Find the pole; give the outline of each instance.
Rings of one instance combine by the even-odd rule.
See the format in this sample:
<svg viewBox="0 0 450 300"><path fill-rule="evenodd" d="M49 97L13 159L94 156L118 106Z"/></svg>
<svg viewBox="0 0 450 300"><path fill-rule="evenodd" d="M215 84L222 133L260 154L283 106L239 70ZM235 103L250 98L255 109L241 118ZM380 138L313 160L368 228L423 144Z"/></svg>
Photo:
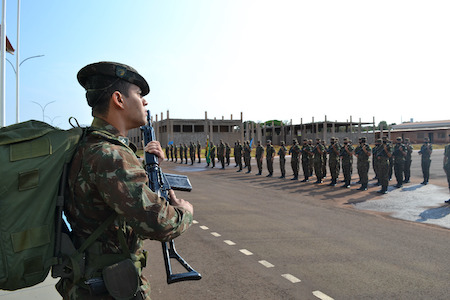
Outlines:
<svg viewBox="0 0 450 300"><path fill-rule="evenodd" d="M6 126L6 122L5 118L6 116L5 101L5 71L6 45L6 0L2 0L2 10L1 29L0 54L1 52L0 58L1 62L0 63L0 103L1 101L0 108L0 126L2 127Z"/></svg>
<svg viewBox="0 0 450 300"><path fill-rule="evenodd" d="M18 0L17 11L17 35L16 56L16 70L17 68L16 75L16 123L19 123L19 72L19 65L20 67L19 60L19 51L20 31L20 0Z"/></svg>

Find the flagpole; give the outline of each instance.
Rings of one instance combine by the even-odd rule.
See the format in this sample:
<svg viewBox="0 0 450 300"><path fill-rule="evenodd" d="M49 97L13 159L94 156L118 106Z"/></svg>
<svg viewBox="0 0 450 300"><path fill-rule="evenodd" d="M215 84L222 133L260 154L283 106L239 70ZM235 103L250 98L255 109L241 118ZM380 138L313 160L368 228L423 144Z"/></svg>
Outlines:
<svg viewBox="0 0 450 300"><path fill-rule="evenodd" d="M20 123L19 110L19 74L20 70L19 57L19 51L20 31L20 0L18 0L17 13L17 36L16 57L16 123Z"/></svg>
<svg viewBox="0 0 450 300"><path fill-rule="evenodd" d="M1 55L0 60L1 60L0 65L0 103L1 101L0 108L0 127L6 126L6 122L5 95L6 95L5 90L5 76L6 42L6 0L2 0L2 9L1 28L1 32L0 51Z"/></svg>

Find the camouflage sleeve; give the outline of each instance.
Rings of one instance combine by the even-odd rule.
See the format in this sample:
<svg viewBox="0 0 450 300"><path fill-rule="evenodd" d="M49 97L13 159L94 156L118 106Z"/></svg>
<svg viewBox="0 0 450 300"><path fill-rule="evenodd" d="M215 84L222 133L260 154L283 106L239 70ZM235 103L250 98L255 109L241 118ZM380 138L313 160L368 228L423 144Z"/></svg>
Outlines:
<svg viewBox="0 0 450 300"><path fill-rule="evenodd" d="M163 198L151 191L147 184L148 180L145 171L132 151L124 147L117 145L106 144L102 148L102 158L93 163L96 165L95 178L98 189L105 203L109 206L125 219L127 223L140 237L164 241L170 240L178 236L182 233L191 225L193 216L188 212L181 208L172 206Z"/></svg>

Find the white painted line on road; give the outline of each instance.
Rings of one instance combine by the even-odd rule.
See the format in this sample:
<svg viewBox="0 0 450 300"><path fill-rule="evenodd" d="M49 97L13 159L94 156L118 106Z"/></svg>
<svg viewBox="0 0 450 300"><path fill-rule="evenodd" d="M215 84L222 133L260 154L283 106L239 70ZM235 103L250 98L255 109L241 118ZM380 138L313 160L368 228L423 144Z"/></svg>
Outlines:
<svg viewBox="0 0 450 300"><path fill-rule="evenodd" d="M201 225L203 226L199 226L200 228L204 230L208 230L209 228L207 226Z"/></svg>
<svg viewBox="0 0 450 300"><path fill-rule="evenodd" d="M281 276L290 281L293 283L297 283L302 281L301 280L290 274L282 274Z"/></svg>
<svg viewBox="0 0 450 300"><path fill-rule="evenodd" d="M237 245L235 243L230 240L224 240L225 243L229 245Z"/></svg>
<svg viewBox="0 0 450 300"><path fill-rule="evenodd" d="M244 254L250 256L248 255L252 255L254 254L246 249L240 249L239 251Z"/></svg>
<svg viewBox="0 0 450 300"><path fill-rule="evenodd" d="M216 237L220 237L222 235L216 232L211 232L211 236L212 235Z"/></svg>
<svg viewBox="0 0 450 300"><path fill-rule="evenodd" d="M198 224L198 221L194 220L193 219L193 224Z"/></svg>
<svg viewBox="0 0 450 300"><path fill-rule="evenodd" d="M322 300L334 300L334 299L323 293L319 291L316 291L312 292L313 295Z"/></svg>
<svg viewBox="0 0 450 300"><path fill-rule="evenodd" d="M258 262L267 268L271 268L275 266L274 265L265 260L261 260L261 261Z"/></svg>

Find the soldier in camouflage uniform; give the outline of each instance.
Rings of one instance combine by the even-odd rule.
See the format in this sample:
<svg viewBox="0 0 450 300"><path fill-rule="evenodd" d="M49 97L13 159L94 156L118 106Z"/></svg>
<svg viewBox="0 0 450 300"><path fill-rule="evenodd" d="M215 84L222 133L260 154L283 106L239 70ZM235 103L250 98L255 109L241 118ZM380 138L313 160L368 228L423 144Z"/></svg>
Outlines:
<svg viewBox="0 0 450 300"><path fill-rule="evenodd" d="M424 138L424 143L421 147L420 151L418 152L421 157L421 164L424 181L421 184L427 185L429 180L429 172L431 163L431 159L430 158L433 150L432 145L430 142L429 138Z"/></svg>
<svg viewBox="0 0 450 300"><path fill-rule="evenodd" d="M352 169L353 165L352 164L353 160L352 160L354 148L350 141L349 143L348 138L344 138L344 144L341 150L340 157L341 155L341 161L344 178L344 184L341 186L344 188L350 188L351 181Z"/></svg>
<svg viewBox="0 0 450 300"><path fill-rule="evenodd" d="M443 167L446 174L447 179L448 183L449 191L450 189L450 144L449 144L445 146L443 163ZM450 199L448 200L446 200L445 203L450 204ZM450 138L450 135L449 136Z"/></svg>
<svg viewBox="0 0 450 300"><path fill-rule="evenodd" d="M286 161L285 156L287 152L287 147L286 149L285 142L283 141L281 141L281 145L279 150L277 154L279 155L280 163L280 168L281 174L280 178L285 178L285 172L286 174L285 167L285 163Z"/></svg>
<svg viewBox="0 0 450 300"><path fill-rule="evenodd" d="M170 155L172 163L174 159L173 153L175 151L173 150L173 146L171 143L170 148Z"/></svg>
<svg viewBox="0 0 450 300"><path fill-rule="evenodd" d="M323 154L325 151L325 147L321 144L321 139L317 138L316 140L316 144L312 151L314 154L313 158L314 162L314 170L316 175L316 179L315 184L321 184L323 181Z"/></svg>
<svg viewBox="0 0 450 300"><path fill-rule="evenodd" d="M293 173L294 177L290 180L298 180L299 166L299 162L301 150L300 145L299 147L297 139L293 139L293 145L290 147L289 152L290 156L291 154L291 166Z"/></svg>
<svg viewBox="0 0 450 300"><path fill-rule="evenodd" d="M372 149L373 162L372 160L373 169L375 174L374 180L375 179L378 181L374 185L378 186L381 185L379 177L379 161L377 158L377 153L380 147L381 147L382 141L381 139L377 139L375 142L375 146Z"/></svg>
<svg viewBox="0 0 450 300"><path fill-rule="evenodd" d="M275 150L271 142L271 140L267 140L266 153L266 159L268 171L270 173L265 177L272 177L273 175L273 162L275 155Z"/></svg>
<svg viewBox="0 0 450 300"><path fill-rule="evenodd" d="M304 175L304 179L300 182L305 182L309 181L309 177L311 176L311 171L310 169L311 165L310 161L312 156L312 150L308 143L308 139L304 139L303 142L303 146L301 150L302 160L302 167Z"/></svg>
<svg viewBox="0 0 450 300"><path fill-rule="evenodd" d="M250 142L248 141L246 141L243 151L244 151L244 157L245 165L247 166L247 170L248 169L246 173L251 173L251 150Z"/></svg>
<svg viewBox="0 0 450 300"><path fill-rule="evenodd" d="M381 188L378 193L386 194L388 189L389 181L389 173L390 165L389 167L390 161L389 159L392 155L392 148L390 143L388 142L387 137L382 137L382 143L379 147L376 155L379 162L378 169L378 174L380 182Z"/></svg>
<svg viewBox="0 0 450 300"><path fill-rule="evenodd" d="M183 147L185 162L186 165L188 162L188 147L186 143L184 143Z"/></svg>
<svg viewBox="0 0 450 300"><path fill-rule="evenodd" d="M328 186L336 186L339 175L340 165L340 155L341 147L339 143L337 138L332 137L330 140L330 144L327 150L327 151L329 155L329 167L331 175L331 182Z"/></svg>
<svg viewBox="0 0 450 300"><path fill-rule="evenodd" d="M310 150L308 154L309 154L309 173L310 171L309 177L311 177L313 176L314 166L314 155L313 150L314 148L313 141L314 140L310 139L308 141L309 150Z"/></svg>
<svg viewBox="0 0 450 300"><path fill-rule="evenodd" d="M215 163L216 151L216 147L213 142L210 142L210 157L212 165L212 168L215 168Z"/></svg>
<svg viewBox="0 0 450 300"><path fill-rule="evenodd" d="M197 146L196 146L198 161L198 163L201 163L201 145L199 141L197 141Z"/></svg>
<svg viewBox="0 0 450 300"><path fill-rule="evenodd" d="M94 117L91 127L92 131L82 140L73 158L68 178L69 195L65 205L65 214L71 226L74 244L77 248L101 225L117 216L94 243L89 246L83 254L88 272L84 272L81 279L75 282L68 278L61 279L56 287L64 299L114 299L107 291L102 294L91 295L89 291L91 279L102 277L102 271L105 267L122 261L127 258L132 260L136 265L144 265L146 255L143 249L143 239L151 239L166 241L175 238L186 230L192 223L193 209L190 203L182 199L177 199L173 191L169 191L170 203L150 190L146 173L126 137L129 130L144 125L146 121L146 100L142 97L149 93L149 88L145 79L129 66L116 63L102 62L86 66L80 70L77 77L79 82L87 91L86 96ZM136 273L140 278L140 288L132 299L150 299L148 282L142 274L142 269L136 267ZM165 155L158 141L153 141L145 146L144 150L155 155L163 160ZM128 278L122 278L126 284Z"/></svg>
<svg viewBox="0 0 450 300"><path fill-rule="evenodd" d="M368 173L370 164L369 159L372 153L371 152L371 148L366 142L366 138L362 136L359 140L359 144L356 148L354 153L357 158L357 167L359 178L360 184L361 182L361 187L357 189L359 190L363 190L363 191L367 190L368 186Z"/></svg>
<svg viewBox="0 0 450 300"><path fill-rule="evenodd" d="M193 142L190 142L189 149L189 153L191 161L191 165L193 165L195 160L195 146Z"/></svg>
<svg viewBox="0 0 450 300"><path fill-rule="evenodd" d="M235 150L235 158L237 165L238 167L239 165L239 170L236 172L241 172L243 168L242 164L242 160L243 148L240 142L240 140L239 139L236 143Z"/></svg>
<svg viewBox="0 0 450 300"><path fill-rule="evenodd" d="M175 143L173 145L173 154L174 152L175 163L177 162L178 158L178 149Z"/></svg>
<svg viewBox="0 0 450 300"><path fill-rule="evenodd" d="M220 169L225 169L225 143L224 145L223 140L220 140L217 150L217 155L218 159L220 162L222 166L222 168Z"/></svg>
<svg viewBox="0 0 450 300"><path fill-rule="evenodd" d="M180 143L180 145L178 149L179 149L180 163L181 164L183 163L184 157L184 148L182 143Z"/></svg>
<svg viewBox="0 0 450 300"><path fill-rule="evenodd" d="M264 149L261 144L261 141L258 141L258 143L255 154L255 158L257 163L258 173L255 175L261 175L262 173L263 158L264 154Z"/></svg>
<svg viewBox="0 0 450 300"><path fill-rule="evenodd" d="M407 152L406 148L402 142L402 138L397 136L396 143L393 150L394 164L394 170L395 176L397 181L396 188L399 188L403 186L403 178L404 172L405 158L407 154Z"/></svg>
<svg viewBox="0 0 450 300"><path fill-rule="evenodd" d="M327 176L327 153L328 155L326 142L327 141L323 140L321 142L322 146L323 144L324 150L322 155L323 159L322 172L323 178L326 178Z"/></svg>
<svg viewBox="0 0 450 300"><path fill-rule="evenodd" d="M413 146L412 145L409 138L405 138L405 143L406 153L404 169L404 183L409 183L410 181L410 175L412 159Z"/></svg>
<svg viewBox="0 0 450 300"><path fill-rule="evenodd" d="M169 161L170 147L167 143L167 146L165 148L166 157L167 161Z"/></svg>
<svg viewBox="0 0 450 300"><path fill-rule="evenodd" d="M230 164L230 155L231 149L228 143L225 143L225 151L226 163L228 167Z"/></svg>

